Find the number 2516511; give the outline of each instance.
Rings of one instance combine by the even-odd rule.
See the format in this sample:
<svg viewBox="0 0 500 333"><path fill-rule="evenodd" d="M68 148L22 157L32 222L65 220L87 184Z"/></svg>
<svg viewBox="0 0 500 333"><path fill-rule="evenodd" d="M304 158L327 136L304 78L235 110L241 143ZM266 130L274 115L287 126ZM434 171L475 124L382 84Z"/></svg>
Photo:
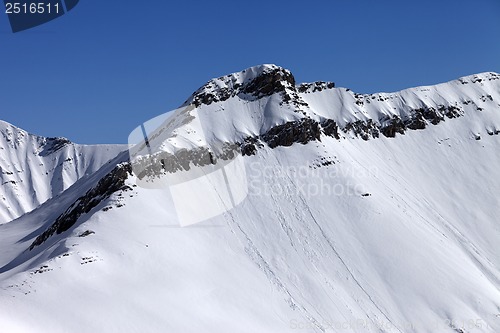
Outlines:
<svg viewBox="0 0 500 333"><path fill-rule="evenodd" d="M59 3L42 3L44 2L26 4L28 3L11 3L7 2L5 5L6 9L5 14L44 14L59 13L60 8L59 7Z"/></svg>

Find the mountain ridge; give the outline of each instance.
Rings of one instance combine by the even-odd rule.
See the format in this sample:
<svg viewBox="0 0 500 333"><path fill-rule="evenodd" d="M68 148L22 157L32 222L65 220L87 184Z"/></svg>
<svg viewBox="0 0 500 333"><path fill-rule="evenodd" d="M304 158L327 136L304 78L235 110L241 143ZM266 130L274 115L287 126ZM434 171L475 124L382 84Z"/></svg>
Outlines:
<svg viewBox="0 0 500 333"><path fill-rule="evenodd" d="M189 144L180 144L180 140L162 141L157 145L159 150L167 149L171 153L178 147L189 149L195 146L200 132L210 141L236 144L240 145L245 155L252 154L264 143L275 146L289 146L296 142L306 143L312 140L319 140L322 134L340 139L351 135L365 140L377 138L381 135L392 138L398 135L403 135L409 130L419 130L449 120L482 111L484 107L498 107L500 98L499 89L500 75L492 72L471 75L436 85L410 88L394 93L358 94L346 88L335 88L333 83L323 82L295 85L295 80L290 71L275 65L261 65L208 81L188 99L173 117L181 119L164 126ZM500 127L500 118L493 123L484 124L483 128L475 128L470 131L492 135L498 134ZM196 118L200 120L202 125L190 123ZM195 111L186 111L188 107L194 107ZM242 104L245 110L236 111ZM204 122L208 124L206 132L203 126Z"/></svg>
<svg viewBox="0 0 500 333"><path fill-rule="evenodd" d="M19 332L41 331L56 332L78 331L82 326L91 331L119 332L135 325L148 332L183 331L293 332L299 329L305 332L346 331L425 333L429 332L496 333L500 328L500 259L496 246L500 241L498 226L500 182L499 134L500 122L500 81L493 72L429 87L412 88L398 93L361 95L323 83L312 86L291 85L289 76L282 85L260 80L261 85L252 84L256 77L242 78L239 92L226 98L194 97L176 112L144 126L150 136L138 144L151 147L151 156L125 152L32 211L0 227L0 322L4 328ZM196 225L181 228L173 186L151 190L140 185L149 176L135 173L134 162L143 161L153 180L167 179L170 175L209 166L226 169L226 180L211 180L218 197L230 186L230 163L240 150L246 173L236 175L247 180L247 197L239 204ZM202 199L212 194L192 184L193 195L185 207L196 212L211 211ZM288 76L278 69L271 77Z"/></svg>
<svg viewBox="0 0 500 333"><path fill-rule="evenodd" d="M30 211L49 199L60 194L80 178L93 173L110 159L127 148L123 145L81 145L75 144L62 137L55 137L49 138L32 134L0 119L0 179L2 186L0 190L0 223L6 223Z"/></svg>

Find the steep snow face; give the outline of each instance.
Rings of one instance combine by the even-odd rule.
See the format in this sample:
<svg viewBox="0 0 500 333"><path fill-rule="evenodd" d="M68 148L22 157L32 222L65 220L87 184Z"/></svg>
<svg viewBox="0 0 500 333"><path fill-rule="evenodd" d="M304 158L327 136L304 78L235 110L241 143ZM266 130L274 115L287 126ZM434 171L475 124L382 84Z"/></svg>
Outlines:
<svg viewBox="0 0 500 333"><path fill-rule="evenodd" d="M73 184L77 179L94 172L109 160L125 149L125 145L99 145L89 146L75 144L64 138L47 138L33 135L6 122L0 120L0 180L1 184L0 191L0 224L8 222L30 211L47 200L61 193Z"/></svg>
<svg viewBox="0 0 500 333"><path fill-rule="evenodd" d="M287 86L267 95L230 92L228 99L196 104L196 93L173 117L161 118L150 145L155 152L186 153L214 142L241 143L249 194L236 208L191 227L180 228L171 191L140 188L124 153L35 210L0 228L0 323L4 329L17 332L120 331L175 332L443 332L500 332L500 264L499 245L500 141L500 81L495 73L484 73L433 87L415 88L392 94L358 95L324 82L294 86L285 70L267 65L252 69L255 75L217 80L224 89L235 78L244 88L266 73L275 78L270 86ZM194 199L190 208L201 211L210 209ZM153 169L156 177L166 177L161 165ZM219 88L206 86L202 94L214 94ZM258 83L250 91L262 91Z"/></svg>
<svg viewBox="0 0 500 333"><path fill-rule="evenodd" d="M300 97L313 109L315 114L323 118L332 119L336 121L340 128L350 130L353 124L371 124L375 127L382 127L398 122L402 132L406 129L414 130L425 128L427 124L435 125L445 120L460 117L466 114L475 117L478 121L486 120L483 127L477 126L478 122L471 124L471 130L485 134L494 132L498 130L498 114L494 113L485 116L482 110L497 110L500 106L500 74L489 72L461 78L450 82L432 86L425 86L408 89L394 93L359 94L343 88L301 93ZM497 127L493 127L495 122Z"/></svg>

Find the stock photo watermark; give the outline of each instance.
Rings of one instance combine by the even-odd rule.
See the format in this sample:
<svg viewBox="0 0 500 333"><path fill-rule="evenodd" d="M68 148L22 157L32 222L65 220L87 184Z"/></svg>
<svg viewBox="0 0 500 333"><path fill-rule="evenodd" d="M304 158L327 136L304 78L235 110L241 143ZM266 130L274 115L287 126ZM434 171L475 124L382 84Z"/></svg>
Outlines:
<svg viewBox="0 0 500 333"><path fill-rule="evenodd" d="M358 196L366 193L365 188L355 180L360 178L378 174L378 168L372 167L367 169L341 168L327 167L329 168L314 168L310 165L288 166L273 166L257 162L251 162L247 171L249 191L249 195L260 196L274 196L287 195L289 196L300 195L304 197L327 196Z"/></svg>
<svg viewBox="0 0 500 333"><path fill-rule="evenodd" d="M378 168L335 167L333 162L321 168L315 163L295 166L272 165L261 159L245 163L239 144L217 140L205 126L211 123L208 115L201 112L192 105L187 105L149 120L137 127L129 136L129 154L133 172L137 179L137 184L143 188L168 190L181 226L187 226L205 221L229 211L244 201L248 196L273 197L283 197L300 196L307 198L318 196L352 196L369 195L357 180L378 174Z"/></svg>
<svg viewBox="0 0 500 333"><path fill-rule="evenodd" d="M155 189L166 189L170 192L177 215L181 226L187 226L202 222L232 209L243 201L248 194L248 187L245 166L238 145L214 140L207 140L204 127L207 122L204 115L200 113L194 106L189 105L151 119L138 127L129 135L129 153L133 171L137 178L137 183L140 187Z"/></svg>

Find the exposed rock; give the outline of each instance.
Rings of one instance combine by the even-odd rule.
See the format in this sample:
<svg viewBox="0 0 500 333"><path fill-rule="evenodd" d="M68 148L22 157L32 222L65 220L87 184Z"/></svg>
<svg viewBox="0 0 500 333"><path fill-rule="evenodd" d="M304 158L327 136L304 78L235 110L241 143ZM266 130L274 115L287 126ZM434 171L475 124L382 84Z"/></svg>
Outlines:
<svg viewBox="0 0 500 333"><path fill-rule="evenodd" d="M214 102L221 102L238 95L246 99L250 96L256 99L282 92L285 103L293 99L285 93L288 88L291 92L295 90L295 80L292 74L287 70L276 66L274 67L265 68L261 74L247 82L236 82L236 78L232 76L225 76L212 80L196 91L186 103L191 103L198 107L202 105L209 105Z"/></svg>
<svg viewBox="0 0 500 333"><path fill-rule="evenodd" d="M279 67L269 71L267 71L260 75L255 78L246 85L242 86L241 91L246 94L250 94L258 98L271 95L280 92L284 92L287 87L295 87L295 79L289 71Z"/></svg>
<svg viewBox="0 0 500 333"><path fill-rule="evenodd" d="M92 234L95 234L95 232L91 230L87 230L83 232L78 235L78 237L86 237Z"/></svg>
<svg viewBox="0 0 500 333"><path fill-rule="evenodd" d="M447 106L440 105L439 107L438 105L438 111L442 114L444 114L447 118L451 119L459 117L462 115L463 115L463 110L456 106L451 105Z"/></svg>
<svg viewBox="0 0 500 333"><path fill-rule="evenodd" d="M249 137L245 138L244 142L240 144L240 147L242 155L247 156L255 155L257 151L257 148L259 148L263 146L257 138L252 137Z"/></svg>
<svg viewBox="0 0 500 333"><path fill-rule="evenodd" d="M304 118L299 120L285 123L285 124L276 126L260 137L262 140L267 143L270 148L274 148L278 146L290 146L294 143L300 143L305 144L310 141L315 140L320 140L321 129L319 123L309 118Z"/></svg>
<svg viewBox="0 0 500 333"><path fill-rule="evenodd" d="M426 127L426 121L425 121L422 113L414 113L408 120L407 118L406 124L407 128L413 130L418 130L425 129Z"/></svg>
<svg viewBox="0 0 500 333"><path fill-rule="evenodd" d="M67 230L73 226L81 215L88 213L101 202L123 187L126 179L131 172L131 165L128 163L124 163L119 165L115 168L107 175L101 179L95 187L87 191L85 195L79 198L62 214L61 214L51 226L39 236L38 236L28 249L31 250L45 242L50 237L55 233L59 234Z"/></svg>
<svg viewBox="0 0 500 333"><path fill-rule="evenodd" d="M381 126L380 131L387 137L391 137L391 138L395 137L396 133L398 133L404 135L406 127L402 120L397 116L395 116L389 120L385 122L385 124Z"/></svg>
<svg viewBox="0 0 500 333"><path fill-rule="evenodd" d="M317 82L309 83L303 83L297 86L297 91L300 93L311 93L324 90L327 89L333 89L335 86L334 82L330 82L318 81Z"/></svg>
<svg viewBox="0 0 500 333"><path fill-rule="evenodd" d="M369 139L370 137L375 138L379 138L379 129L375 123L371 118L366 121L362 121L360 120L346 124L343 130L346 134L351 131L358 137L360 137L365 141Z"/></svg>
<svg viewBox="0 0 500 333"><path fill-rule="evenodd" d="M328 136L333 137L339 140L340 138L338 131L338 126L336 122L334 120L330 119L325 119L327 120L322 121L320 125L321 125L324 134Z"/></svg>
<svg viewBox="0 0 500 333"><path fill-rule="evenodd" d="M203 166L213 163L213 158L210 151L207 147L198 147L200 148L189 150L185 149L181 149L174 154L163 151L154 154L139 158L133 161L133 168L134 172L139 179L143 179L145 177L157 177L166 172L171 173L178 171L190 169L190 162L197 166Z"/></svg>
<svg viewBox="0 0 500 333"><path fill-rule="evenodd" d="M70 144L73 144L67 138L61 137L53 137L49 138L46 138L45 142L43 144L43 148L38 155L42 156L46 156L55 152Z"/></svg>
<svg viewBox="0 0 500 333"><path fill-rule="evenodd" d="M489 130L488 128L487 133L487 134L491 136L495 135L499 135L500 134L500 130L495 129L493 130Z"/></svg>

